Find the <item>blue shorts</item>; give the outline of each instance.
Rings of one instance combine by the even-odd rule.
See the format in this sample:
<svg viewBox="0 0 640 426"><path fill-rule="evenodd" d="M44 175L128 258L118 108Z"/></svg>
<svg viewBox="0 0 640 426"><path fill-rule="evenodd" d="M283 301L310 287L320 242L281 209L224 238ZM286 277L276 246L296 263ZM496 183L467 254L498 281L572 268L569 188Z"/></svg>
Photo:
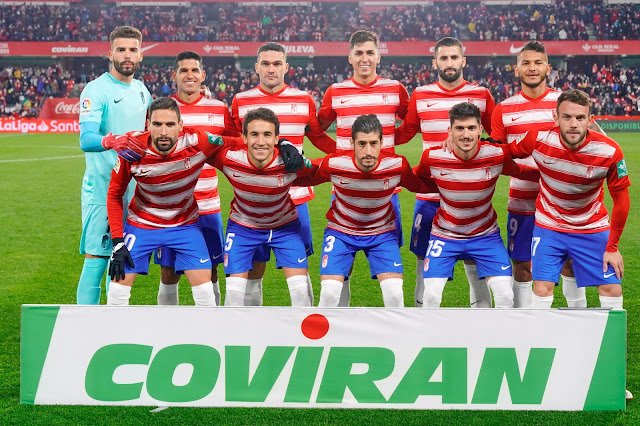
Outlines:
<svg viewBox="0 0 640 426"><path fill-rule="evenodd" d="M197 224L184 225L170 228L148 229L137 227L127 222L124 227L124 240L135 265L133 269L125 265L125 273L136 273L144 275L148 273L150 257L152 252L161 247L167 247L173 250L175 254L175 266L176 272L181 273L186 270L211 269L212 265L204 238Z"/></svg>
<svg viewBox="0 0 640 426"><path fill-rule="evenodd" d="M308 207L308 203L303 203L303 204L296 206L298 217L301 227L301 235L302 235L307 257L314 254L312 234L309 211ZM253 259L256 262L268 262L270 259L270 248L266 245L262 245L257 249Z"/></svg>
<svg viewBox="0 0 640 426"><path fill-rule="evenodd" d="M439 201L432 201L417 199L416 200L414 211L414 218L412 228L410 250L417 256L423 258L425 255L431 236L431 228L433 220L440 205Z"/></svg>
<svg viewBox="0 0 640 426"><path fill-rule="evenodd" d="M547 281L557 283L564 262L568 256L573 259L573 267L578 287L596 286L606 284L620 284L621 281L617 278L613 267L609 265L607 272L602 273L603 258L609 235L609 231L604 231L586 234L580 233L568 233L555 231L537 226L534 226L531 250L532 254L532 273L534 281Z"/></svg>
<svg viewBox="0 0 640 426"><path fill-rule="evenodd" d="M470 259L476 262L479 279L494 276L511 276L512 272L511 263L499 231L490 234L468 239L451 239L443 238L432 235L428 246L424 263L423 278L445 278L452 279L455 263L461 259Z"/></svg>
<svg viewBox="0 0 640 426"><path fill-rule="evenodd" d="M528 215L508 213L508 233L509 235L507 248L510 258L516 261L531 261L531 245L533 229L535 222L535 215Z"/></svg>
<svg viewBox="0 0 640 426"><path fill-rule="evenodd" d="M271 229L256 229L246 227L229 220L227 227L224 250L224 266L226 274L234 274L243 273L253 269L253 261L255 252L260 246L265 245L274 251L277 267L302 268L307 268L307 258L301 232L300 222L296 220L279 228Z"/></svg>
<svg viewBox="0 0 640 426"><path fill-rule="evenodd" d="M221 212L199 216L197 223L204 237L208 250L209 256L213 265L221 264L223 260L223 237L224 233ZM171 248L167 247L163 247L155 251L154 262L156 264L173 268L175 264L175 254Z"/></svg>
<svg viewBox="0 0 640 426"><path fill-rule="evenodd" d="M363 250L370 264L371 277L375 278L379 273L403 273L402 262L399 248L397 244L397 234L392 231L377 235L369 236L360 236L350 235L328 228L324 232L324 243L321 262L321 275L335 275L348 276L356 254L359 250Z"/></svg>
<svg viewBox="0 0 640 426"><path fill-rule="evenodd" d="M95 256L102 256L107 257L111 256L112 246L110 230L108 221L107 208L103 205L89 204L82 202L82 233L79 250L80 254L87 254Z"/></svg>

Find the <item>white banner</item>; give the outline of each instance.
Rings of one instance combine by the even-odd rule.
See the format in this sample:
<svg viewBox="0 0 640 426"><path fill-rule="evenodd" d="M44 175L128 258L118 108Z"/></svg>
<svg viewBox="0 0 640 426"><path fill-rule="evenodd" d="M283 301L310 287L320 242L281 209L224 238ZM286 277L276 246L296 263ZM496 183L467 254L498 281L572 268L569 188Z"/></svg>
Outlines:
<svg viewBox="0 0 640 426"><path fill-rule="evenodd" d="M24 305L23 310L21 368L21 403L35 404L292 407L520 410L614 410L625 409L626 311L587 310L403 309L365 308L334 309L304 308L246 308L42 306Z"/></svg>

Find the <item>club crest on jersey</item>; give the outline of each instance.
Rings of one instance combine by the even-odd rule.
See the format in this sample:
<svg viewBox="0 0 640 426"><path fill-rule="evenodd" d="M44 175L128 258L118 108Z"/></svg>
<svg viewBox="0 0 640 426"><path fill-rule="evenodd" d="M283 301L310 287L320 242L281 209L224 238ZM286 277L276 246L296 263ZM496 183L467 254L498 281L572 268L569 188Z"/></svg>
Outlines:
<svg viewBox="0 0 640 426"><path fill-rule="evenodd" d="M514 248L514 240L515 239L511 238L509 240L509 251L512 252L513 252Z"/></svg>
<svg viewBox="0 0 640 426"><path fill-rule="evenodd" d="M145 97L143 92L141 91L140 90L140 95L142 103L144 104L146 103L145 101Z"/></svg>
<svg viewBox="0 0 640 426"><path fill-rule="evenodd" d="M323 254L322 261L322 266L324 269L327 265L328 263L328 256L326 253L324 256Z"/></svg>
<svg viewBox="0 0 640 426"><path fill-rule="evenodd" d="M191 167L191 163L190 158L186 158L184 161L185 170L186 169L190 169Z"/></svg>
<svg viewBox="0 0 640 426"><path fill-rule="evenodd" d="M424 272L427 272L429 268L429 260L431 259L427 258L424 261L424 266L423 268Z"/></svg>
<svg viewBox="0 0 640 426"><path fill-rule="evenodd" d="M385 190L389 189L389 178L385 178L383 181L383 189Z"/></svg>
<svg viewBox="0 0 640 426"><path fill-rule="evenodd" d="M297 104L295 103L291 103L291 113L293 114L297 114Z"/></svg>
<svg viewBox="0 0 640 426"><path fill-rule="evenodd" d="M228 254L224 254L224 267L228 267Z"/></svg>
<svg viewBox="0 0 640 426"><path fill-rule="evenodd" d="M628 172L625 160L623 159L617 163L617 168L618 178L622 178L626 176L628 176Z"/></svg>
<svg viewBox="0 0 640 426"><path fill-rule="evenodd" d="M594 168L593 166L589 166L587 169L586 173L586 177L589 179L591 179L593 177L594 173Z"/></svg>
<svg viewBox="0 0 640 426"><path fill-rule="evenodd" d="M384 93L383 95L382 93L382 100L384 105L389 105L389 103L388 94Z"/></svg>
<svg viewBox="0 0 640 426"><path fill-rule="evenodd" d="M157 257L158 259L162 259L162 248L158 248L157 251Z"/></svg>
<svg viewBox="0 0 640 426"><path fill-rule="evenodd" d="M120 157L117 157L116 162L114 165L113 169L117 175L118 172L119 174L120 166Z"/></svg>
<svg viewBox="0 0 640 426"><path fill-rule="evenodd" d="M492 177L492 173L490 168L488 167L486 168L486 172L485 174L486 180L491 180Z"/></svg>
<svg viewBox="0 0 640 426"><path fill-rule="evenodd" d="M283 187L284 185L284 175L280 174L277 177L277 181L278 187Z"/></svg>

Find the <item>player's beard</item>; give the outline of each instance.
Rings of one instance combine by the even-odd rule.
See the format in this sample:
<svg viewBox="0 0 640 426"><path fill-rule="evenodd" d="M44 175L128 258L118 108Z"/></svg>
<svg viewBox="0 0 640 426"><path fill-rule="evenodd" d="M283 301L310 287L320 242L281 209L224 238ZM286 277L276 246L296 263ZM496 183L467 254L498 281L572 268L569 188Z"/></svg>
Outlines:
<svg viewBox="0 0 640 426"><path fill-rule="evenodd" d="M153 140L153 143L158 152L162 153L163 154L168 152L172 150L175 145L177 141L177 139L167 138L157 138ZM161 146L159 142L161 140L166 143ZM165 144L169 141L171 141L169 145Z"/></svg>
<svg viewBox="0 0 640 426"><path fill-rule="evenodd" d="M578 142L572 142L568 139L567 135L568 133L561 130L560 132L562 138L564 142L572 148L575 148L584 143L585 138L587 133L587 129L579 134L580 136L577 141Z"/></svg>
<svg viewBox="0 0 640 426"><path fill-rule="evenodd" d="M137 70L139 66L139 63L136 63L132 61L125 61L119 62L113 61L113 65L116 70L117 71L122 75L126 77L133 75ZM125 62L129 62L133 64L130 69L127 69L123 68L122 63Z"/></svg>
<svg viewBox="0 0 640 426"><path fill-rule="evenodd" d="M447 68L443 70L438 68L438 74L440 78L449 83L450 83L454 82L459 79L462 74L462 68L455 69L453 68ZM452 70L452 69L456 71L453 75L449 75L446 73L448 70Z"/></svg>
<svg viewBox="0 0 640 426"><path fill-rule="evenodd" d="M537 82L533 83L528 83L523 80L525 79L520 78L520 83L532 89L534 89L538 87L543 83L546 82L546 78L547 78L544 74L541 79Z"/></svg>

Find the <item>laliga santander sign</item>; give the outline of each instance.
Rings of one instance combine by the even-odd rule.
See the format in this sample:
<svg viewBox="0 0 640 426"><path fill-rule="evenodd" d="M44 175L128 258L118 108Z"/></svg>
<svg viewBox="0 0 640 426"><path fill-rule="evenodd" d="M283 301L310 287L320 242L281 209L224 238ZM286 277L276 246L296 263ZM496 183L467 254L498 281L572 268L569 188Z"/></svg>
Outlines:
<svg viewBox="0 0 640 426"><path fill-rule="evenodd" d="M0 119L0 133L21 133L25 134L30 133L78 133L80 129L78 120L63 120L35 119Z"/></svg>

